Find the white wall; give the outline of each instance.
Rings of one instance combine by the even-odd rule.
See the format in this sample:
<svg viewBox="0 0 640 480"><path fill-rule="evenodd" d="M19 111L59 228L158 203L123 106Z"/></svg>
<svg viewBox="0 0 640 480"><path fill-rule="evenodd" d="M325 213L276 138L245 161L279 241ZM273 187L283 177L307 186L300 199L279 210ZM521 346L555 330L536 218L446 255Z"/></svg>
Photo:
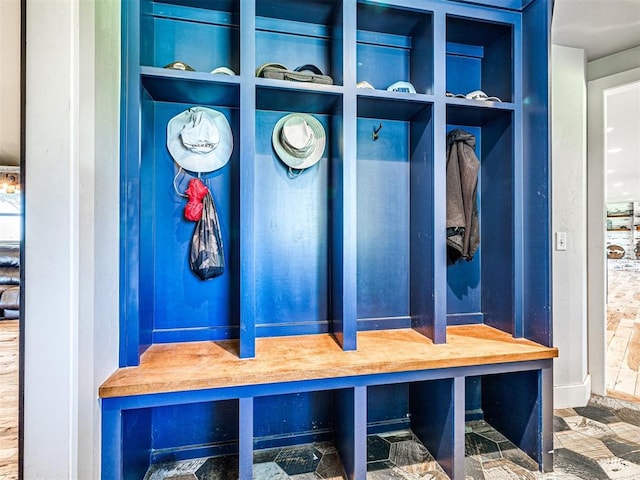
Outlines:
<svg viewBox="0 0 640 480"><path fill-rule="evenodd" d="M20 0L0 0L0 56L3 66L0 78L0 165L19 165L20 161Z"/></svg>
<svg viewBox="0 0 640 480"><path fill-rule="evenodd" d="M117 367L119 203L118 199L119 51L119 2L111 0L29 0L27 4L27 72L25 224L25 290L24 475L24 479L99 479L100 449L100 417L97 387Z"/></svg>
<svg viewBox="0 0 640 480"><path fill-rule="evenodd" d="M556 409L587 404L590 394L590 378L588 374L586 345L587 341L586 250L586 106L585 50L552 45L552 199L553 203L552 232L567 232L567 251L553 251L553 337L560 354L554 365L554 400Z"/></svg>

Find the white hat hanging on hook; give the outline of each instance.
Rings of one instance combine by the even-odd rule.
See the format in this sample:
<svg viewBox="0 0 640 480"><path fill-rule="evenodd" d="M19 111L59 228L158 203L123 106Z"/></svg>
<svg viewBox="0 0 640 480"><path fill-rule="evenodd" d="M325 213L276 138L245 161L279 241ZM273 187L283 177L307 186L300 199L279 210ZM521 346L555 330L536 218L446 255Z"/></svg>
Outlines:
<svg viewBox="0 0 640 480"><path fill-rule="evenodd" d="M233 135L229 124L225 116L221 112L205 107L192 107L171 118L167 126L167 147L171 155L178 165L185 170L197 173L211 172L224 166L230 159L233 149Z"/></svg>
<svg viewBox="0 0 640 480"><path fill-rule="evenodd" d="M312 115L300 113L292 113L281 118L274 127L272 134L272 144L279 159L289 167L289 176L294 177L300 174L303 170L312 166L319 161L324 153L326 142L326 136L322 124ZM299 171L294 174L294 170Z"/></svg>

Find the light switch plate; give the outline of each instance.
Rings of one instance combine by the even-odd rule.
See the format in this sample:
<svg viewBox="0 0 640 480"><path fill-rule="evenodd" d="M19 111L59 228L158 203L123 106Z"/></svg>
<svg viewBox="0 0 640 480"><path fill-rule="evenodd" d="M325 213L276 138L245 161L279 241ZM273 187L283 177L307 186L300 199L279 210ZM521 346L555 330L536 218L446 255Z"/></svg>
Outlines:
<svg viewBox="0 0 640 480"><path fill-rule="evenodd" d="M566 232L556 232L556 243L555 247L557 251L566 251L567 247L567 236Z"/></svg>

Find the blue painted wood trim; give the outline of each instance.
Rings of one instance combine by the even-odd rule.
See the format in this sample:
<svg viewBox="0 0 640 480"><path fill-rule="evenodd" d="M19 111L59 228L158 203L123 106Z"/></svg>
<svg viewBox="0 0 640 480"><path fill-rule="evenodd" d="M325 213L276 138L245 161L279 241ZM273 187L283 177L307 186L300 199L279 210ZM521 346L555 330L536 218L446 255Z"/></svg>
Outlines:
<svg viewBox="0 0 640 480"><path fill-rule="evenodd" d="M339 455L348 478L353 479L365 478L366 471L366 387L357 387L335 391L334 400L336 406L334 416L335 442Z"/></svg>
<svg viewBox="0 0 640 480"><path fill-rule="evenodd" d="M513 186L514 190L513 207L513 273L514 279L513 292L514 296L513 303L513 337L523 337L525 317L523 310L524 282L524 270L523 260L525 256L524 247L525 238L527 234L524 229L523 220L525 216L525 206L523 195L524 174L523 169L524 157L523 144L523 135L522 104L523 100L522 83L522 75L516 75L515 72L522 72L523 61L522 42L522 25L520 21L514 25L514 103L520 107L515 110L513 118L514 124L514 145Z"/></svg>
<svg viewBox="0 0 640 480"><path fill-rule="evenodd" d="M217 10L209 10L205 8L195 8L165 3L152 2L148 13L157 17L164 17L186 21L190 22L194 22L225 26L237 26L239 23L239 19L234 13Z"/></svg>
<svg viewBox="0 0 640 480"><path fill-rule="evenodd" d="M447 314L447 325L450 326L456 325L479 324L484 324L484 316L482 312L478 312L476 313L467 313L451 314Z"/></svg>
<svg viewBox="0 0 640 480"><path fill-rule="evenodd" d="M538 414L541 423L540 428L542 433L540 437L541 444L540 448L541 454L538 463L542 472L549 472L553 471L553 452L554 448L553 435L553 390L554 386L553 379L553 368L550 363L547 367L541 369L539 375L540 408Z"/></svg>
<svg viewBox="0 0 640 480"><path fill-rule="evenodd" d="M437 99L434 104L433 113L434 136L433 141L433 186L432 190L433 206L433 249L432 253L433 273L433 343L446 343L447 305L446 229L446 104L444 95L446 88L446 17L445 12L439 10L434 12L433 22L434 48L434 93Z"/></svg>
<svg viewBox="0 0 640 480"><path fill-rule="evenodd" d="M335 193L331 201L332 240L331 251L332 262L331 285L331 309L333 318L332 333L344 350L348 351L357 349L357 282L357 208L356 185L356 155L355 142L346 140L356 138L357 101L354 87L356 82L356 2L344 2L342 12L342 21L334 28L341 29L339 36L341 49L343 79L345 87L340 114L335 116L334 124L337 132L341 132L342 142L334 142L334 149L332 161L332 189Z"/></svg>
<svg viewBox="0 0 640 480"><path fill-rule="evenodd" d="M454 429L454 448L451 471L449 475L453 480L465 478L465 414L466 384L464 375L454 377L453 381L454 397L453 401Z"/></svg>
<svg viewBox="0 0 640 480"><path fill-rule="evenodd" d="M172 343L198 341L214 341L239 338L239 326L231 326L229 327L198 327L174 329L154 329L152 336L152 343Z"/></svg>
<svg viewBox="0 0 640 480"><path fill-rule="evenodd" d="M101 437L101 478L104 480L124 478L124 472L122 472L122 412L118 399L102 399L101 403L102 426Z"/></svg>
<svg viewBox="0 0 640 480"><path fill-rule="evenodd" d="M481 46L468 45L451 42L446 42L446 51L447 55L453 55L466 56L480 58L484 57L484 48Z"/></svg>
<svg viewBox="0 0 640 480"><path fill-rule="evenodd" d="M436 9L446 13L446 15L465 17L472 20L496 22L509 24L517 22L521 16L521 12L505 9L493 8L487 8L478 4L445 0L446 5Z"/></svg>
<svg viewBox="0 0 640 480"><path fill-rule="evenodd" d="M140 239L139 219L140 185L139 173L140 109L139 66L140 58L139 29L139 2L123 2L122 15L122 68L121 85L122 89L121 104L120 181L123 188L120 189L120 319L120 340L119 363L120 367L139 365L140 352L146 347L145 342L141 342L141 330L139 310L140 278L139 243Z"/></svg>
<svg viewBox="0 0 640 480"><path fill-rule="evenodd" d="M227 387L211 389L138 395L105 399L118 404L120 409L143 408L156 406L232 399L251 396L274 395L321 390L329 390L362 386L432 380L462 376L491 375L491 374L537 370L549 367L552 363L551 359L520 362L515 362L485 365L428 370L367 375L354 377L331 377L331 378L267 384Z"/></svg>
<svg viewBox="0 0 640 480"><path fill-rule="evenodd" d="M358 331L385 330L392 329L411 328L411 316L403 316L401 317L390 317L368 318L359 318L357 321L357 325Z"/></svg>
<svg viewBox="0 0 640 480"><path fill-rule="evenodd" d="M523 202L527 206L522 226L527 233L523 243L523 316L524 320L523 337L548 346L552 345L551 288L551 188L551 151L549 127L550 123L549 76L551 12L551 0L540 0L531 3L523 13L522 47L523 117Z"/></svg>
<svg viewBox="0 0 640 480"><path fill-rule="evenodd" d="M529 0L450 0L455 2L476 5L513 10L516 11L521 11Z"/></svg>
<svg viewBox="0 0 640 480"><path fill-rule="evenodd" d="M296 335L304 335L330 333L332 321L328 320L323 321L313 322L292 322L277 324L263 324L255 325L255 334L256 338Z"/></svg>
<svg viewBox="0 0 640 480"><path fill-rule="evenodd" d="M251 479L253 467L253 448L254 426L254 417L253 398L239 398L239 479Z"/></svg>
<svg viewBox="0 0 640 480"><path fill-rule="evenodd" d="M241 51L241 62L240 121L241 130L240 171L240 286L240 358L251 358L255 357L256 319L255 291L256 279L254 255L255 243L254 226L256 220L254 214L254 188L256 180L255 163L254 164L256 127L255 113L256 97L254 61L255 55L255 35L241 35L240 47ZM255 28L255 0L243 0L240 5L241 32L253 32Z"/></svg>

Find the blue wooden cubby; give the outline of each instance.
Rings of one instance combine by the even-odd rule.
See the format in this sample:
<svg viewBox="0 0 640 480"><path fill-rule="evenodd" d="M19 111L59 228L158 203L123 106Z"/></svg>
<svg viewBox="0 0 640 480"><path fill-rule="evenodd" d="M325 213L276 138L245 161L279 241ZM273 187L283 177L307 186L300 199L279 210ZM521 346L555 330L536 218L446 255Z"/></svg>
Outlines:
<svg viewBox="0 0 640 480"><path fill-rule="evenodd" d="M464 418L483 417L548 471L551 467L552 357L550 270L549 40L552 0L122 0L120 368L101 386L103 421L102 477L141 479L153 463L207 456L229 456L241 480L251 479L254 450L328 439L336 445L349 480L366 478L366 435L386 429L412 428L453 480L464 479ZM233 154L225 167L202 176L212 193L218 210L226 256L225 274L203 282L189 270L188 255L194 224L182 218L185 199L175 194L173 182L178 168L166 148L166 122L190 106L212 107L226 115L234 135ZM446 134L457 127L475 134L480 162L478 192L481 244L472 262L446 263ZM321 161L292 179L270 145L273 126L290 112L311 113L323 124L328 142ZM334 79L331 86L254 77L258 65L273 61L291 68L312 63ZM388 85L400 80L414 84L416 94L386 91ZM502 101L480 101L446 94L465 94L478 89ZM194 72L162 68L175 60L188 63ZM236 76L208 73L222 65L232 69ZM375 89L355 88L360 81L368 81ZM188 177L178 175L178 188L185 188Z"/></svg>

